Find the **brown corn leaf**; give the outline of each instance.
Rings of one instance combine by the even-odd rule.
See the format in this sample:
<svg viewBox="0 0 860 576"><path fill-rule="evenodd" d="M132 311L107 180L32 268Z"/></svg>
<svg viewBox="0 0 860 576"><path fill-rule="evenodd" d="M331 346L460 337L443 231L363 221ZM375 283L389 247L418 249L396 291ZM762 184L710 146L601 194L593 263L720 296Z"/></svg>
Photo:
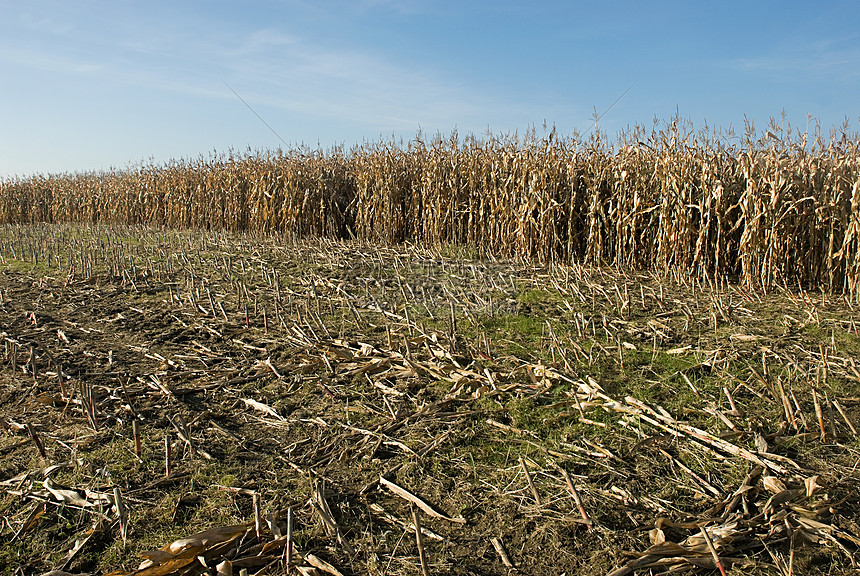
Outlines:
<svg viewBox="0 0 860 576"><path fill-rule="evenodd" d="M252 399L246 398L242 398L243 402L252 408L258 411L262 412L271 416L277 420L282 421L286 421L276 410L269 406L261 402Z"/></svg>
<svg viewBox="0 0 860 576"><path fill-rule="evenodd" d="M233 567L232 563L228 560L224 560L218 564L216 568L216 576L233 576Z"/></svg>
<svg viewBox="0 0 860 576"><path fill-rule="evenodd" d="M196 556L182 558L174 558L162 563L154 565L142 566L137 570L129 574L129 576L167 576L176 572L197 561Z"/></svg>
<svg viewBox="0 0 860 576"><path fill-rule="evenodd" d="M766 476L762 478L762 482L765 488L766 489L773 494L778 494L786 490L785 484L780 480L774 476Z"/></svg>
<svg viewBox="0 0 860 576"><path fill-rule="evenodd" d="M649 538L653 547L662 544L666 542L665 533L660 528L655 528L649 531Z"/></svg>
<svg viewBox="0 0 860 576"><path fill-rule="evenodd" d="M817 483L818 475L814 475L804 479L804 483L806 492L806 496L807 498L811 497L816 489L820 487Z"/></svg>
<svg viewBox="0 0 860 576"><path fill-rule="evenodd" d="M204 551L209 548L221 543L228 542L247 532L251 526L250 524L242 524L218 527L175 541L162 549L173 554L185 556L191 550L199 549Z"/></svg>
<svg viewBox="0 0 860 576"><path fill-rule="evenodd" d="M55 486L50 478L43 481L43 486L59 501L81 507L88 507L93 505L93 504L81 496L81 494L74 490Z"/></svg>
<svg viewBox="0 0 860 576"><path fill-rule="evenodd" d="M306 562L310 564L314 567L333 576L343 576L343 574L337 570L334 566L312 554L307 554L304 558Z"/></svg>
<svg viewBox="0 0 860 576"><path fill-rule="evenodd" d="M405 489L389 481L383 477L380 477L380 484L402 498L413 503L430 516L461 524L465 524L466 520L461 517L453 518L437 511L429 504L417 496Z"/></svg>

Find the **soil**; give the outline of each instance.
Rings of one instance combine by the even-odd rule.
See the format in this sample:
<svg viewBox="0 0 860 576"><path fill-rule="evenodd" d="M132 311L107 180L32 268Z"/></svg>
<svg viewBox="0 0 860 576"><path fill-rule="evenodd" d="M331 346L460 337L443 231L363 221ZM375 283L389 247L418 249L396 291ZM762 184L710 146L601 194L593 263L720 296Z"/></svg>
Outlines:
<svg viewBox="0 0 860 576"><path fill-rule="evenodd" d="M422 570L412 513L424 528L422 543L428 572L462 574L618 574L682 567L707 573L717 568L708 551L664 554L653 547L688 542L702 527L735 523L731 537L716 543L728 569L768 574L790 558L808 573L848 573L856 559L860 401L858 314L840 297L792 292L762 294L670 276L535 265L439 250L135 229L25 227L5 230L0 249L0 337L4 345L0 377L0 459L1 571L29 576L57 569L73 573L202 574L226 565L258 574L285 574L287 515L292 516L293 565L325 574L416 574ZM796 519L797 509L828 528L812 528ZM704 431L703 441L684 426ZM140 570L142 552L152 564Z"/></svg>

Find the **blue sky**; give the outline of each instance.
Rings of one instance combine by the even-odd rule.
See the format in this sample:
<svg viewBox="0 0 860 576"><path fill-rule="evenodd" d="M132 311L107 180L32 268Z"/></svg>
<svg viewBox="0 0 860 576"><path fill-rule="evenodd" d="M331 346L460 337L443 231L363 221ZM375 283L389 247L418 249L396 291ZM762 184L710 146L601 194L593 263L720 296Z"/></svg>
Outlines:
<svg viewBox="0 0 860 576"><path fill-rule="evenodd" d="M664 121L678 112L695 123L742 131L745 116L761 130L784 110L793 127L805 128L810 114L826 131L848 119L854 131L860 121L860 6L854 1L643 2L639 1L565 2L406 0L250 0L245 2L136 0L0 0L0 176L121 168L140 161L198 157L216 151L276 148L284 144L230 91L230 86L290 145L330 146L425 133L505 133L553 123L563 136L590 128L595 108L601 114L629 87L629 91L600 120L599 127L612 136L627 126Z"/></svg>

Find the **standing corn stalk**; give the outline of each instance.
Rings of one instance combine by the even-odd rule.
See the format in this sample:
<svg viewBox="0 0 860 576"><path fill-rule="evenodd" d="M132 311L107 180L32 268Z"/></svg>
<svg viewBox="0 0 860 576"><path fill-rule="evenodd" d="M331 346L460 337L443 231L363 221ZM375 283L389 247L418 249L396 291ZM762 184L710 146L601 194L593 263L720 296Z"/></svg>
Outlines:
<svg viewBox="0 0 860 576"><path fill-rule="evenodd" d="M554 130L539 138L534 131L519 135L460 138L458 134L425 138L421 133L406 146L390 141L325 151L302 148L272 152L236 152L100 172L17 177L0 181L0 221L5 223L66 222L279 233L295 238L313 237L354 238L388 243L417 242L432 246L467 244L483 253L548 262L580 262L685 275L698 279L733 279L753 290L797 285L860 297L860 140L837 134L826 143L820 134L796 136L773 126L762 139L749 127L740 146L729 145L718 133L697 133L677 117L663 128L636 128L621 134L613 147L599 130L584 140L559 138Z"/></svg>

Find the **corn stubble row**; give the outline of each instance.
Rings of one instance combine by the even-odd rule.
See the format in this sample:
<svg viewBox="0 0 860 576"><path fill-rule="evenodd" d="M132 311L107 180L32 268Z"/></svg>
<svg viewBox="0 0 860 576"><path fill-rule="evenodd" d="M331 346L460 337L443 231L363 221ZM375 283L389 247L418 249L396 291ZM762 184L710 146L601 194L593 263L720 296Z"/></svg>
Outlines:
<svg viewBox="0 0 860 576"><path fill-rule="evenodd" d="M0 181L0 221L7 223L66 222L200 228L285 234L294 238L320 236L390 242L473 245L483 253L553 262L575 262L663 272L678 271L698 279L733 279L752 289L784 286L820 289L860 297L860 141L855 137L791 135L790 130L759 137L750 129L744 138L724 138L699 132L676 121L661 129L634 129L620 135L613 147L599 131L585 140L558 138L556 134L476 138L418 136L408 144L383 142L317 152L302 148L286 151L220 155L105 172L36 176Z"/></svg>

